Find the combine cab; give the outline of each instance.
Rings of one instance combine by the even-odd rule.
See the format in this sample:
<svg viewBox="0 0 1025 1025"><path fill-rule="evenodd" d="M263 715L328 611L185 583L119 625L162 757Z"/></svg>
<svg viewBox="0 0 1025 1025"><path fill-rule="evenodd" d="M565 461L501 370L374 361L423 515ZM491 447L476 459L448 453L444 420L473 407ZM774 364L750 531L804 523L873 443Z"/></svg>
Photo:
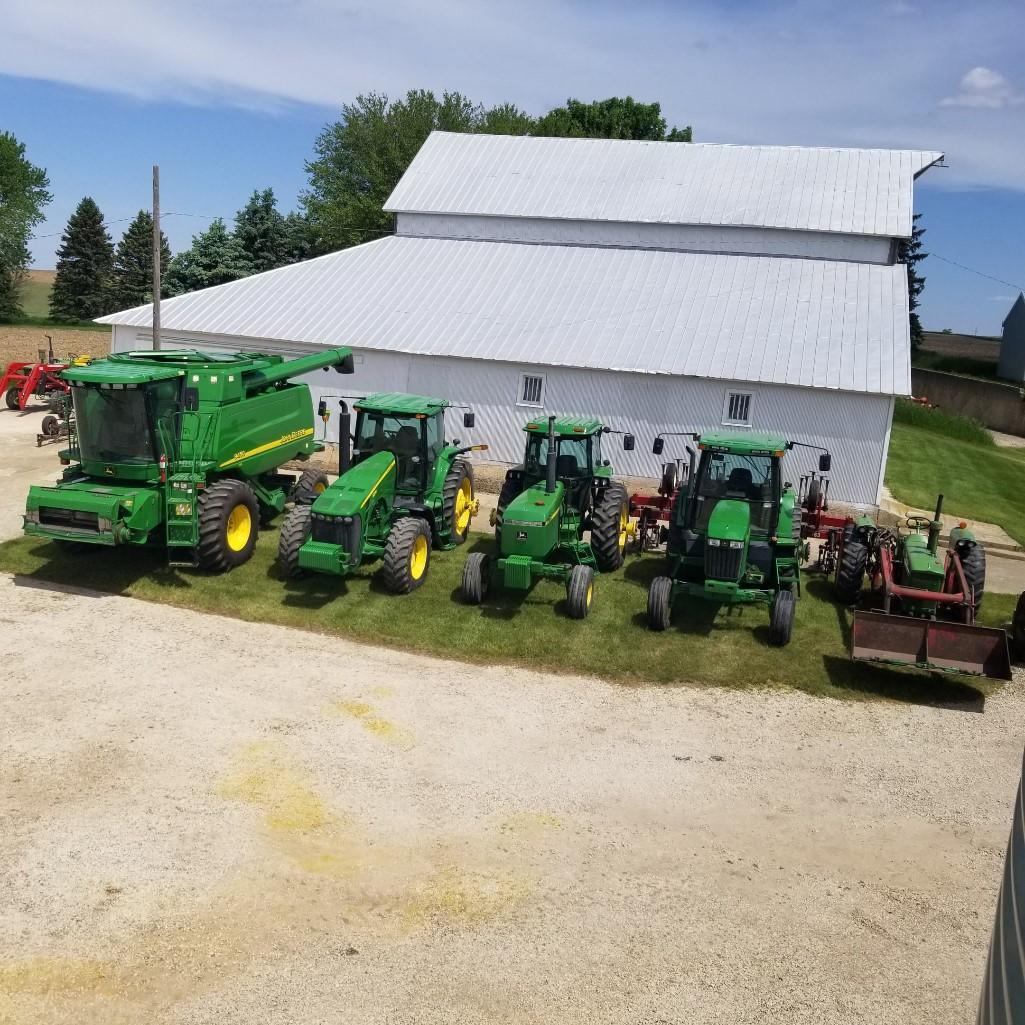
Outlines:
<svg viewBox="0 0 1025 1025"><path fill-rule="evenodd" d="M871 608L855 610L851 646L852 658L929 670L985 676L1002 680L1011 679L1006 631L978 626L974 622L984 594L986 561L984 548L963 524L951 531L947 552L939 552L943 495L939 497L934 517L908 516L904 532L883 527L864 516L847 527L839 553L836 575L836 595L848 605L860 602L865 578L869 578Z"/></svg>

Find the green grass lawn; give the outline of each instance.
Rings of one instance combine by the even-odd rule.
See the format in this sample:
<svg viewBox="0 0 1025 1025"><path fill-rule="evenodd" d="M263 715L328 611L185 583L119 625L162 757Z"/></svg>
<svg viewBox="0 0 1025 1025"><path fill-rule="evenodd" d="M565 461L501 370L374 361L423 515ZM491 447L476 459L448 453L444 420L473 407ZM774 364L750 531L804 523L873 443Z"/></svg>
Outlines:
<svg viewBox="0 0 1025 1025"><path fill-rule="evenodd" d="M652 633L645 624L646 586L664 565L660 556L631 557L624 571L598 578L593 611L585 621L569 621L564 610L564 587L543 581L529 594L493 593L483 608L460 603L457 593L464 556L469 550L492 550L491 537L472 535L470 544L459 550L434 553L426 584L408 597L386 594L372 568L345 580L316 575L297 581L281 581L274 563L278 535L274 528L263 531L253 560L223 577L165 568L160 549L108 549L68 550L49 542L24 537L0 545L0 569L59 585L73 585L259 622L275 623L392 647L487 664L514 664L540 670L592 674L619 682L704 683L730 687L779 686L814 694L843 697L883 696L904 700L978 703L993 684L852 663L845 654L850 614L832 602L827 581L807 575L792 642L785 650L767 645L767 609L756 606L724 612L700 601L682 602L676 607L673 628L662 634ZM1010 617L1014 601L1010 596L987 596L986 624L1002 624ZM304 670L331 672L329 666Z"/></svg>
<svg viewBox="0 0 1025 1025"><path fill-rule="evenodd" d="M1020 543L1025 544L1025 449L1002 448L995 445L989 435L972 421L919 407L910 411L901 403L895 414L885 481L895 498L907 504L926 509L933 509L938 493L944 493L944 513L998 524Z"/></svg>
<svg viewBox="0 0 1025 1025"><path fill-rule="evenodd" d="M912 355L912 366L921 369L938 371L994 381L1002 380L997 376L997 364L995 360L956 355L949 355L926 350L922 350Z"/></svg>

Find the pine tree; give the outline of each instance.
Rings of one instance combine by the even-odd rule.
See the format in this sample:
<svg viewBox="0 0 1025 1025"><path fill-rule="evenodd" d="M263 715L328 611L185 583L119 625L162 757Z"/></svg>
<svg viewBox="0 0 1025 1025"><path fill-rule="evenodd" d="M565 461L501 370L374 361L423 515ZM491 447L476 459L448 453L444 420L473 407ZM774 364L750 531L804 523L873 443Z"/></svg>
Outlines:
<svg viewBox="0 0 1025 1025"><path fill-rule="evenodd" d="M284 263L288 264L303 261L314 255L316 247L312 226L308 218L299 212L291 212L285 218L285 258Z"/></svg>
<svg viewBox="0 0 1025 1025"><path fill-rule="evenodd" d="M104 224L102 212L90 197L84 197L70 218L63 234L58 256L55 280L50 300L50 314L55 320L78 321L88 320L111 312L110 291L113 261L113 244Z"/></svg>
<svg viewBox="0 0 1025 1025"><path fill-rule="evenodd" d="M191 247L175 256L171 261L166 279L167 293L173 296L240 279L252 273L252 264L237 238L228 231L222 219L217 217L206 231L194 236Z"/></svg>
<svg viewBox="0 0 1025 1025"><path fill-rule="evenodd" d="M111 289L111 306L121 309L143 305L152 301L153 250L152 245L153 222L151 212L140 210L123 235L116 248L113 265L113 279ZM171 261L171 251L165 235L161 231L161 266L165 275Z"/></svg>
<svg viewBox="0 0 1025 1025"><path fill-rule="evenodd" d="M897 261L907 265L910 320L910 329L911 347L913 351L920 347L924 339L923 330L916 310L919 305L919 297L923 291L926 279L917 273L917 264L928 256L927 252L922 251L922 238L926 230L917 226L921 214L913 214L913 228L911 238L900 242L897 251Z"/></svg>
<svg viewBox="0 0 1025 1025"><path fill-rule="evenodd" d="M281 266L287 262L287 241L286 220L277 209L273 189L268 188L261 191L254 191L245 207L236 213L234 234L251 263L253 272L257 273Z"/></svg>

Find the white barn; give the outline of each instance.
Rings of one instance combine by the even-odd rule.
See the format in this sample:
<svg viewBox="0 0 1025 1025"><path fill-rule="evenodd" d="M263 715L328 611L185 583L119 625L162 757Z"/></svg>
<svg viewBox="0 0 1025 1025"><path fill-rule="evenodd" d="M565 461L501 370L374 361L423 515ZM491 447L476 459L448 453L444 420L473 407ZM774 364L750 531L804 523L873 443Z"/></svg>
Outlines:
<svg viewBox="0 0 1025 1025"><path fill-rule="evenodd" d="M1025 383L1025 294L1020 293L1002 324L1002 331L997 373L999 377L1017 383Z"/></svg>
<svg viewBox="0 0 1025 1025"><path fill-rule="evenodd" d="M540 412L601 414L612 427L637 434L637 451L613 453L618 473L655 476L660 461L649 453L654 433L731 427L773 431L832 450L834 497L859 504L876 504L884 472L894 397L910 393L910 351L906 268L894 262L897 241L911 235L913 179L943 156L936 152L761 147L433 133L385 204L396 217L395 235L309 261L163 302L162 331L165 346L225 347L299 354L323 345L349 344L356 353L356 375L345 382L354 391L398 390L438 395L471 404L478 414L473 440L491 444L490 458L512 463L521 457L523 423ZM151 308L146 306L109 316L115 352L151 346ZM791 479L814 464L799 448L786 457ZM326 378L310 376L315 391Z"/></svg>

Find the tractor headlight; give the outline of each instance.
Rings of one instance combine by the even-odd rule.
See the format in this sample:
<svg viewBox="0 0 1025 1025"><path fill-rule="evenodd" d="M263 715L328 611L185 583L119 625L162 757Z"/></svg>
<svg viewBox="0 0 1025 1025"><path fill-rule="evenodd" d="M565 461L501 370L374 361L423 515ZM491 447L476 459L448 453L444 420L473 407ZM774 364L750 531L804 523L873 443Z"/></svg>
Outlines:
<svg viewBox="0 0 1025 1025"><path fill-rule="evenodd" d="M708 538L707 543L709 547L720 547L721 543L720 539L712 538Z"/></svg>
<svg viewBox="0 0 1025 1025"><path fill-rule="evenodd" d="M743 541L735 540L729 542L729 547L732 549L741 549L743 546Z"/></svg>

